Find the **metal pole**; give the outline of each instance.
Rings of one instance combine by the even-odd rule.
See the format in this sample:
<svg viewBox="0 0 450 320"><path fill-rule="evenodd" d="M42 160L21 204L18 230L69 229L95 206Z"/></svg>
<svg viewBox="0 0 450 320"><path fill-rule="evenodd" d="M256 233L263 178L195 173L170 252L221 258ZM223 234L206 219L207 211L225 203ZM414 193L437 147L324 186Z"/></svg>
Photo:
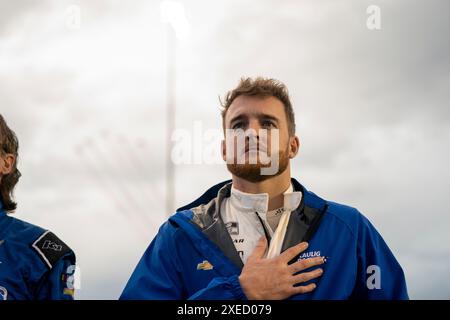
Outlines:
<svg viewBox="0 0 450 320"><path fill-rule="evenodd" d="M167 120L166 143L166 214L171 216L174 212L175 193L174 178L175 167L171 158L172 144L171 136L175 128L175 113L176 81L175 82L176 75L176 38L174 28L167 22L167 54L166 77L167 75L166 84L166 95Z"/></svg>

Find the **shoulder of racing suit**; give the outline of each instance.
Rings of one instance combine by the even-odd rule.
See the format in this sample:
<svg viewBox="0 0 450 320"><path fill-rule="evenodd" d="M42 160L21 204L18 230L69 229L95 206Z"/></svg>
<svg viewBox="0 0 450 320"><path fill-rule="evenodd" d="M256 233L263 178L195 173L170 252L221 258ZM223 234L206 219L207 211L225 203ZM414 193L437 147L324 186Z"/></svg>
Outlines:
<svg viewBox="0 0 450 320"><path fill-rule="evenodd" d="M3 215L0 221L0 262L1 260L0 268L5 269L0 271L0 282L5 283L10 283L11 288L17 288L16 296L20 299L34 299L34 292L39 287L41 287L57 264L58 266L57 274L61 265L75 265L75 254L68 246L53 233L40 227L13 217L6 215L3 211ZM10 290L10 296L14 294ZM0 284L4 287L6 292L5 285Z"/></svg>

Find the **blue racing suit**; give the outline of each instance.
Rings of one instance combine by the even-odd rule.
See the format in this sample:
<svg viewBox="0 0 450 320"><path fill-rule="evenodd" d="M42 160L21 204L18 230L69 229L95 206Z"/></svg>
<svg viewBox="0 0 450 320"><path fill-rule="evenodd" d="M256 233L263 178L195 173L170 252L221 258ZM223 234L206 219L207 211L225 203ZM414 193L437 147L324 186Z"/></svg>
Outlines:
<svg viewBox="0 0 450 320"><path fill-rule="evenodd" d="M47 300L51 299L64 300L72 300L74 292L73 287L73 275L75 271L75 256L72 250L52 233L41 228L7 215L0 202L0 300Z"/></svg>
<svg viewBox="0 0 450 320"><path fill-rule="evenodd" d="M226 181L213 187L197 200L181 209L164 223L139 262L121 295L121 299L213 299L220 300L231 299L238 300L246 298L238 280L243 264L218 211L224 198L230 196L231 182ZM303 241L308 241L309 246L306 252L302 252L295 260L318 256L326 257L326 263L320 267L325 271L321 277L303 284L316 283L316 289L310 293L295 295L289 298L299 300L316 299L408 299L407 289L403 270L381 236L367 219L354 208L321 199L292 178L292 183L296 191L301 191L303 195L300 205L291 214L283 244L282 251Z"/></svg>

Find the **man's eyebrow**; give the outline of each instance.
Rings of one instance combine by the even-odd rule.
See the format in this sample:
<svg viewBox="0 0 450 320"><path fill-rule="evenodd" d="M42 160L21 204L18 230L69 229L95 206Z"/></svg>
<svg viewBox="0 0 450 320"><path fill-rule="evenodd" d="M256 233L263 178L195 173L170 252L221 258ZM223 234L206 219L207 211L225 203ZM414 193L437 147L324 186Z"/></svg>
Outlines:
<svg viewBox="0 0 450 320"><path fill-rule="evenodd" d="M276 122L277 124L279 121L280 120L276 117L271 115L265 114L258 114L257 117L261 120L272 120Z"/></svg>
<svg viewBox="0 0 450 320"><path fill-rule="evenodd" d="M255 115L260 121L263 120L271 120L277 123L279 123L279 119L277 117L270 115L262 113L258 113ZM248 116L244 114L241 114L234 117L230 120L230 126L232 126L236 121L243 120L247 120L248 118Z"/></svg>
<svg viewBox="0 0 450 320"><path fill-rule="evenodd" d="M245 115L241 114L236 116L230 120L230 126L235 122L239 120L246 120L248 117Z"/></svg>

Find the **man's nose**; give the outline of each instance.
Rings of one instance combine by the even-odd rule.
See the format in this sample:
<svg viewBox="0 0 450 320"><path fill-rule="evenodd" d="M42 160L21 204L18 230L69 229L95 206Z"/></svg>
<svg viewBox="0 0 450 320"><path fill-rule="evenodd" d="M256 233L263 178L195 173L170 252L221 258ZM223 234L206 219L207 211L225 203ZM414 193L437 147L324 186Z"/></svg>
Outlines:
<svg viewBox="0 0 450 320"><path fill-rule="evenodd" d="M259 121L257 119L254 119L250 120L248 128L252 135L255 135L253 136L257 137L259 136L259 132L261 128Z"/></svg>

